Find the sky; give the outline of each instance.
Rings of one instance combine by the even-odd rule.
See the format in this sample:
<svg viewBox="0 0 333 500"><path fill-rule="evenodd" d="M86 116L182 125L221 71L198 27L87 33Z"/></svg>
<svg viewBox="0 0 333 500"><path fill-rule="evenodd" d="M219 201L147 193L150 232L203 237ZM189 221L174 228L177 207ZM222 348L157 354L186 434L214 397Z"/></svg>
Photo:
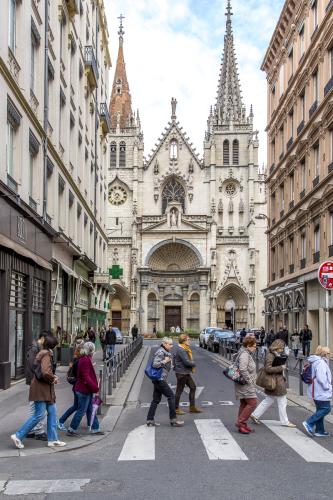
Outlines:
<svg viewBox="0 0 333 500"><path fill-rule="evenodd" d="M139 109L145 144L145 156L148 156L171 117L171 97L177 98L177 118L196 148L201 158L203 154L203 143L210 106L215 104L217 86L224 40L226 0L104 0L107 14L110 37L110 48L112 63L110 78L110 90L112 86L118 48L118 16L122 13L125 17L124 22L124 49L127 73L132 99L133 110ZM244 103L248 114L251 103L254 110L254 126L259 132L260 145L259 154L259 165L266 164L266 75L260 69L264 56L285 0L232 0L234 39Z"/></svg>

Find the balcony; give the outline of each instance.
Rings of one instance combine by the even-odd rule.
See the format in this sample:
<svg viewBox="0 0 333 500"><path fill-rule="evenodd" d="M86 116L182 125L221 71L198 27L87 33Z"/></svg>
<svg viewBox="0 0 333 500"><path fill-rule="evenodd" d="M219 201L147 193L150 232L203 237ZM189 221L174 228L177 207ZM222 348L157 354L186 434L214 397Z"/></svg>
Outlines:
<svg viewBox="0 0 333 500"><path fill-rule="evenodd" d="M324 91L324 96L325 96L330 92L333 87L333 75L325 86Z"/></svg>
<svg viewBox="0 0 333 500"><path fill-rule="evenodd" d="M317 109L318 107L318 102L316 99L315 101L312 105L309 110L309 116L311 119L311 117Z"/></svg>
<svg viewBox="0 0 333 500"><path fill-rule="evenodd" d="M333 170L333 162L331 162L328 166L328 173L332 172Z"/></svg>
<svg viewBox="0 0 333 500"><path fill-rule="evenodd" d="M93 48L92 46L85 46L84 59L85 65L87 72L87 78L91 89L93 90L97 87L99 74L98 71L97 64Z"/></svg>
<svg viewBox="0 0 333 500"><path fill-rule="evenodd" d="M320 258L320 251L316 251L318 252L313 253L313 263L315 264L319 262Z"/></svg>
<svg viewBox="0 0 333 500"><path fill-rule="evenodd" d="M276 277L276 273L274 271L272 274L272 281L275 281Z"/></svg>
<svg viewBox="0 0 333 500"><path fill-rule="evenodd" d="M80 10L79 7L79 0L66 0L66 3L68 11L70 18L73 18L77 13L78 15Z"/></svg>
<svg viewBox="0 0 333 500"><path fill-rule="evenodd" d="M100 105L100 120L102 128L104 134L107 134L111 129L111 119L109 114L108 107L106 102L102 102Z"/></svg>
<svg viewBox="0 0 333 500"><path fill-rule="evenodd" d="M272 220L272 225L275 225L276 221L276 220L274 217Z"/></svg>
<svg viewBox="0 0 333 500"><path fill-rule="evenodd" d="M29 196L29 205L36 213L37 211L37 204L33 199L33 198Z"/></svg>
<svg viewBox="0 0 333 500"><path fill-rule="evenodd" d="M305 189L303 189L300 193L300 199L302 200L305 196Z"/></svg>
<svg viewBox="0 0 333 500"><path fill-rule="evenodd" d="M300 260L300 269L304 269L306 264L306 259L304 258Z"/></svg>
<svg viewBox="0 0 333 500"><path fill-rule="evenodd" d="M284 152L285 151L281 152L280 156L279 157L280 162L284 157Z"/></svg>
<svg viewBox="0 0 333 500"><path fill-rule="evenodd" d="M275 167L275 163L273 163L270 168L269 170L270 176L274 171Z"/></svg>
<svg viewBox="0 0 333 500"><path fill-rule="evenodd" d="M297 128L297 135L300 135L303 129L304 129L305 123L304 118L300 123L298 127Z"/></svg>
<svg viewBox="0 0 333 500"><path fill-rule="evenodd" d="M51 225L52 221L52 220L51 216L46 213L45 219L47 224Z"/></svg>
<svg viewBox="0 0 333 500"><path fill-rule="evenodd" d="M313 188L317 186L319 182L319 175L317 175L313 180L312 185L313 183Z"/></svg>
<svg viewBox="0 0 333 500"><path fill-rule="evenodd" d="M287 143L287 151L292 147L293 143L293 137L290 137L290 138Z"/></svg>
<svg viewBox="0 0 333 500"><path fill-rule="evenodd" d="M292 200L291 202L290 200L289 206L289 210L292 210L294 207L294 200Z"/></svg>
<svg viewBox="0 0 333 500"><path fill-rule="evenodd" d="M280 275L279 273L281 279L282 278L284 277L284 269L280 269Z"/></svg>
<svg viewBox="0 0 333 500"><path fill-rule="evenodd" d="M289 267L289 272L290 274L294 273L294 266L295 268L294 264L290 264Z"/></svg>
<svg viewBox="0 0 333 500"><path fill-rule="evenodd" d="M284 210L281 210L280 213L280 217L281 219L284 215Z"/></svg>
<svg viewBox="0 0 333 500"><path fill-rule="evenodd" d="M9 69L13 77L17 84L19 83L19 74L21 69L13 53L9 47L8 49L8 63Z"/></svg>
<svg viewBox="0 0 333 500"><path fill-rule="evenodd" d="M329 245L328 248L329 257L332 257L333 255L333 244L331 245Z"/></svg>

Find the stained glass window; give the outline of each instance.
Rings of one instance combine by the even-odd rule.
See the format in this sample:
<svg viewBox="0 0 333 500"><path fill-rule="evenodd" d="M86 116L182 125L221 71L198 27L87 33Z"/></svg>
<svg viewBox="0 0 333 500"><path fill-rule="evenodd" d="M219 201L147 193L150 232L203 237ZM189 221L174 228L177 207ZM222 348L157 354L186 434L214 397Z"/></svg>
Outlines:
<svg viewBox="0 0 333 500"><path fill-rule="evenodd" d="M185 210L185 191L183 187L175 178L171 178L166 184L163 189L162 196L162 209L164 214L168 204L168 203L174 201L181 203L184 212Z"/></svg>

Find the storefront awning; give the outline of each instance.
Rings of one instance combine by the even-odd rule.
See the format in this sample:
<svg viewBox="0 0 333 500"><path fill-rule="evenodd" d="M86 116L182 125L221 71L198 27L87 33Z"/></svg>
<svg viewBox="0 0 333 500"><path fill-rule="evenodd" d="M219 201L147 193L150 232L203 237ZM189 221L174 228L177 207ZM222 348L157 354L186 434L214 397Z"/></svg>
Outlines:
<svg viewBox="0 0 333 500"><path fill-rule="evenodd" d="M66 265L62 263L62 262L55 259L52 260L57 263L63 270L65 272L70 276L75 277L73 278L79 279L79 277L77 273L72 269Z"/></svg>
<svg viewBox="0 0 333 500"><path fill-rule="evenodd" d="M13 250L15 252L23 257L30 259L34 262L39 266L50 271L53 270L52 266L48 261L41 257L24 247L3 235L0 233L0 245Z"/></svg>

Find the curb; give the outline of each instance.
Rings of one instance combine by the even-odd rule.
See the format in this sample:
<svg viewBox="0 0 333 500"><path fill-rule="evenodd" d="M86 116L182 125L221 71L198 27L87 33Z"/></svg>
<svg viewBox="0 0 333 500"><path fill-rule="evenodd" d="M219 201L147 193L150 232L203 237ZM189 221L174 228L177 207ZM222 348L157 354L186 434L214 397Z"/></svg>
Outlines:
<svg viewBox="0 0 333 500"><path fill-rule="evenodd" d="M101 428L106 434L102 436L96 437L92 435L88 434L63 448L58 448L54 449L46 447L41 448L29 449L24 448L22 451L17 449L9 449L4 451L0 451L0 458L11 458L37 456L68 452L86 447L99 442L107 438L112 432L123 410L129 395L135 382L137 374L139 371L148 352L150 352L150 347L145 346L144 345L127 371L126 376L126 384L119 385L119 386L115 391L116 394L121 388L123 392L118 399L116 404L109 406L101 422Z"/></svg>

